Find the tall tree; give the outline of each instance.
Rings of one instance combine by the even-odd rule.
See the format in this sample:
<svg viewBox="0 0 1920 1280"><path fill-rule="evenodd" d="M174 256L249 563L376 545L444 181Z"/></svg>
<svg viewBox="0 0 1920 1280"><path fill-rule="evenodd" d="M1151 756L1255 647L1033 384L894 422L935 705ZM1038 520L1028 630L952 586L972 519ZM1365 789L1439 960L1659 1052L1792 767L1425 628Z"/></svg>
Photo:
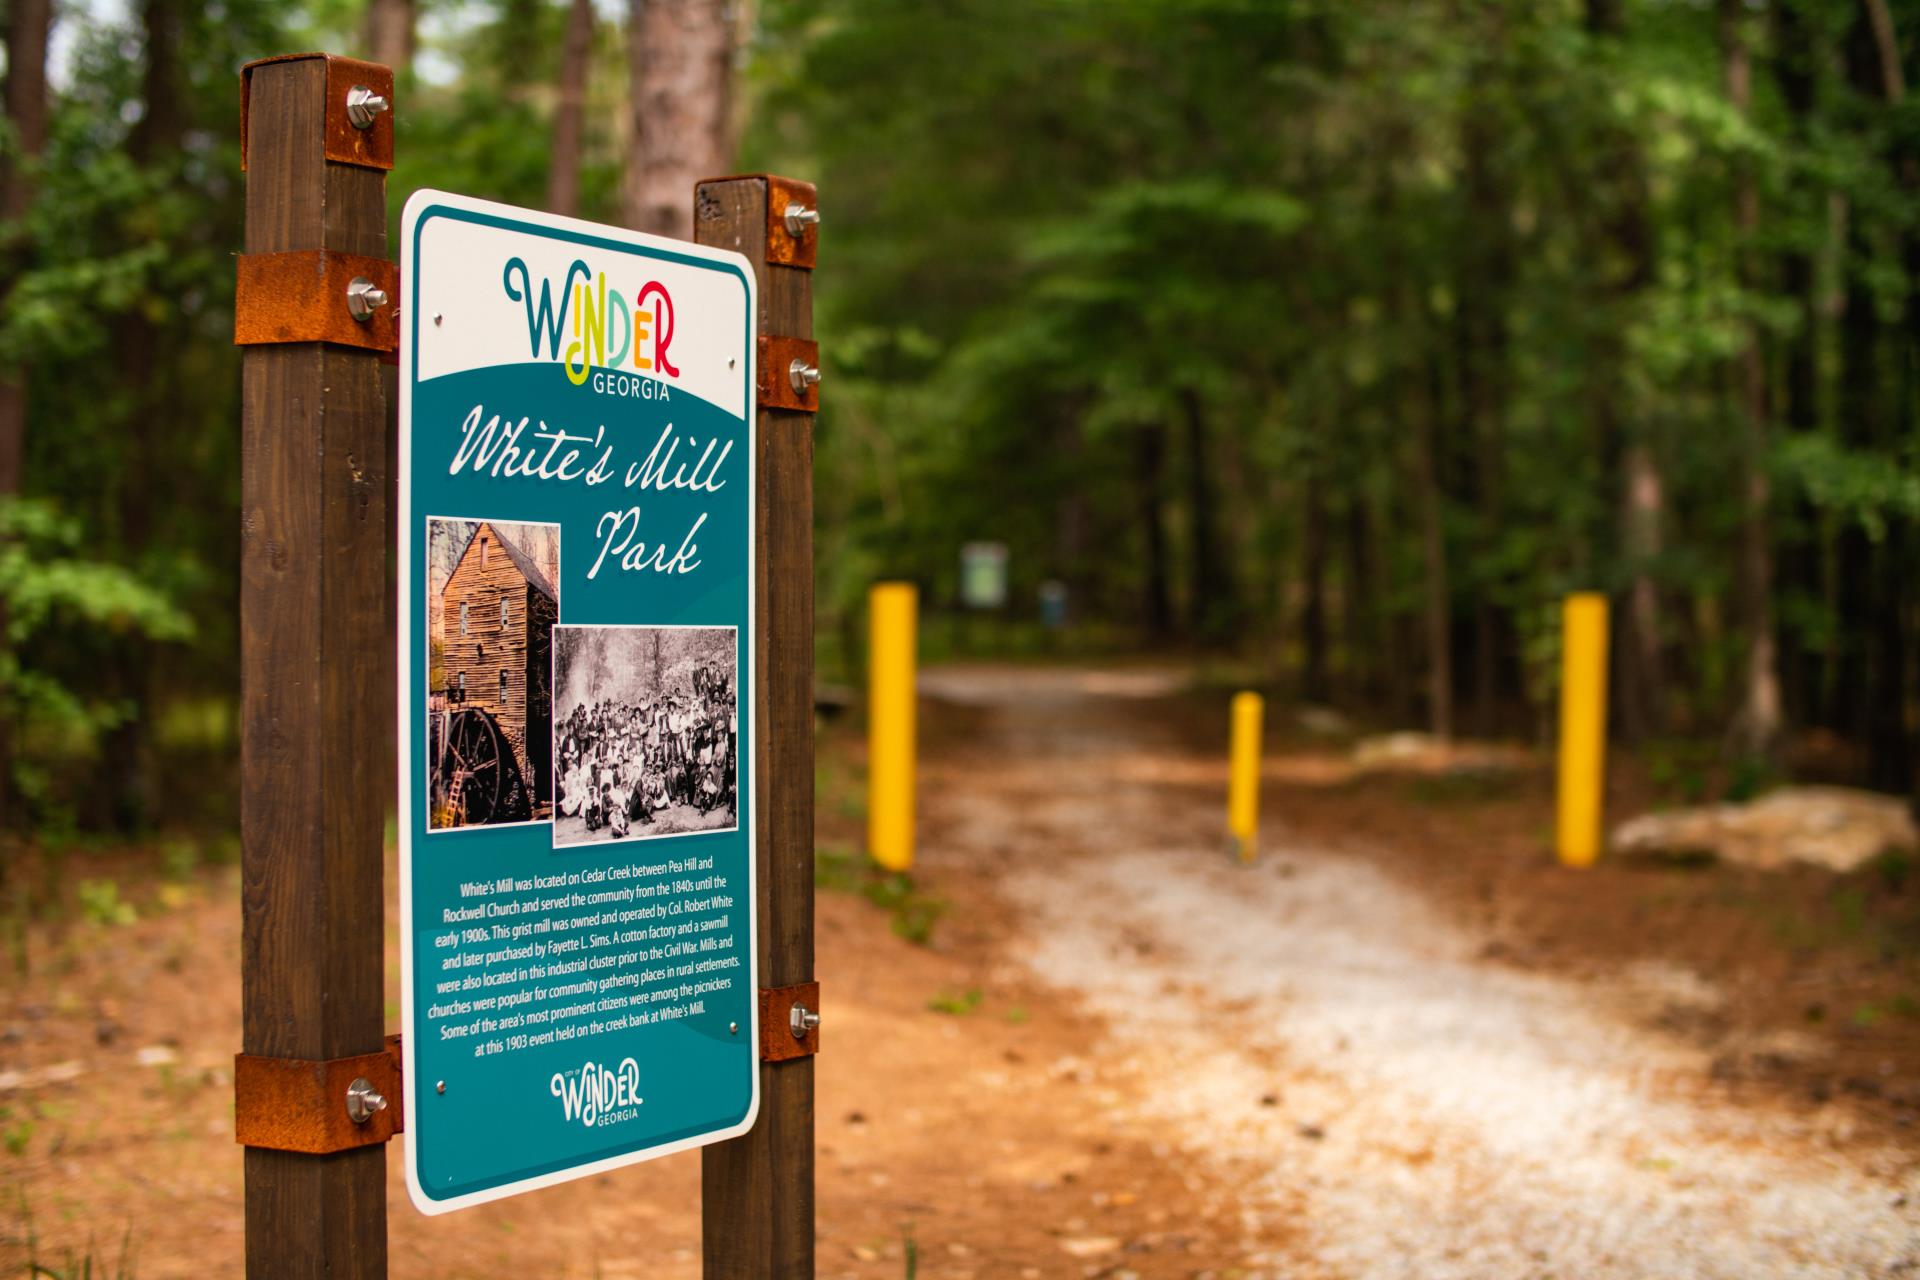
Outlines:
<svg viewBox="0 0 1920 1280"><path fill-rule="evenodd" d="M1600 229L1596 274L1601 298L1594 364L1588 371L1596 444L1603 462L1618 457L1620 472L1620 540L1627 556L1628 578L1621 630L1619 698L1624 732L1630 737L1644 737L1659 730L1664 712L1665 685L1659 590L1653 567L1665 548L1666 483L1647 430L1628 407L1633 355L1627 337L1633 307L1654 278L1654 246L1645 171L1637 140L1624 121L1608 121L1601 130L1597 150ZM1626 30L1621 0L1586 0L1586 27L1605 77L1620 76Z"/></svg>
<svg viewBox="0 0 1920 1280"><path fill-rule="evenodd" d="M1141 608L1143 625L1151 643L1164 643L1171 635L1173 623L1170 583L1169 552L1162 509L1166 480L1166 443L1164 427L1150 422L1133 429L1133 469L1137 525L1144 539L1145 570Z"/></svg>
<svg viewBox="0 0 1920 1280"><path fill-rule="evenodd" d="M4 301L27 249L22 226L33 200L33 167L46 146L49 123L46 65L52 14L51 0L12 0L8 12L5 108L16 151L0 153L0 256L0 304ZM0 504L20 494L23 483L28 403L26 370L0 367ZM12 725L0 714L0 831L9 829L13 752ZM7 609L0 602L0 651L6 648Z"/></svg>
<svg viewBox="0 0 1920 1280"><path fill-rule="evenodd" d="M1220 533L1221 517L1213 472L1211 429L1206 405L1196 387L1183 388L1179 396L1186 431L1191 570L1190 624L1196 638L1204 644L1230 634L1239 614L1233 576Z"/></svg>
<svg viewBox="0 0 1920 1280"><path fill-rule="evenodd" d="M551 213L577 215L585 96L591 58L593 31L593 0L572 0L559 67L547 187L546 206Z"/></svg>
<svg viewBox="0 0 1920 1280"><path fill-rule="evenodd" d="M1826 209L1806 174L1811 147L1816 95L1815 69L1820 56L1816 25L1808 20L1807 0L1776 0L1771 6L1772 32L1770 63L1787 118L1786 133L1793 162L1786 179L1786 228L1780 233L1779 287L1793 311L1793 328L1778 342L1782 364L1780 422L1795 437L1810 438L1820 424L1818 342L1821 313L1815 246L1824 234ZM1817 513L1802 493L1794 495L1792 521L1781 542L1777 590L1809 603L1824 596ZM1780 667L1787 715L1804 723L1818 717L1822 665L1803 626L1779 629Z"/></svg>
<svg viewBox="0 0 1920 1280"><path fill-rule="evenodd" d="M1736 411L1742 446L1739 450L1741 513L1738 581L1747 651L1734 736L1744 753L1764 757L1774 753L1783 724L1775 638L1770 502L1767 380L1757 326L1749 318L1735 363ZM1746 0L1719 0L1718 21L1726 91L1735 111L1744 118L1752 111L1752 62L1746 37ZM1751 160L1737 160L1734 204L1740 281L1744 295L1758 291L1755 242L1760 224L1759 191Z"/></svg>
<svg viewBox="0 0 1920 1280"><path fill-rule="evenodd" d="M1920 144L1915 143L1911 123L1900 120L1908 89L1898 36L1887 0L1863 0L1855 72L1861 84L1873 83L1890 122L1887 160L1897 185L1909 205L1896 234L1903 324L1894 331L1897 378L1878 387L1886 406L1879 415L1879 451L1896 457L1912 447L1920 367L1920 278L1920 230L1912 206L1920 197ZM1896 513L1888 520L1876 550L1869 666L1872 673L1865 721L1872 783L1884 789L1905 792L1915 785L1913 745L1907 729L1908 665L1911 656L1906 615L1910 606L1914 523L1906 513Z"/></svg>
<svg viewBox="0 0 1920 1280"><path fill-rule="evenodd" d="M691 201L695 182L729 170L732 150L732 70L736 39L734 7L726 0L632 0L628 36L631 137L623 194L623 216L629 227L684 239L691 235Z"/></svg>
<svg viewBox="0 0 1920 1280"><path fill-rule="evenodd" d="M33 199L32 167L45 149L49 124L46 64L52 13L52 0L10 0L7 29L7 72L5 95L7 119L14 136L14 149L0 152L0 223L7 228L0 258L9 268L0 274L8 284L18 276L18 260L26 247L22 225ZM24 371L0 370L0 497L17 493L21 489L27 410L27 387Z"/></svg>
<svg viewBox="0 0 1920 1280"><path fill-rule="evenodd" d="M370 60L387 65L398 74L410 68L416 48L417 32L417 0L370 0L366 11L363 37Z"/></svg>

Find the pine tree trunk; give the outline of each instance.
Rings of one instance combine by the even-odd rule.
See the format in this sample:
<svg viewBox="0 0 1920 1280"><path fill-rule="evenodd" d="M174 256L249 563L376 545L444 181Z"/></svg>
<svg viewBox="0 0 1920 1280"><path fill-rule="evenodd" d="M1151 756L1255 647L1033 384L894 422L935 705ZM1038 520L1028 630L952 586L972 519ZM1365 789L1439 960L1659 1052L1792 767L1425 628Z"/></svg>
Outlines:
<svg viewBox="0 0 1920 1280"><path fill-rule="evenodd" d="M1146 571L1144 586L1143 615L1149 642L1159 645L1170 637L1173 621L1169 582L1169 554L1161 510L1165 483L1166 447L1162 427L1150 424L1136 428L1134 469L1138 508L1137 521L1144 534Z"/></svg>
<svg viewBox="0 0 1920 1280"><path fill-rule="evenodd" d="M1308 483L1304 496L1302 559L1303 595L1301 625L1303 652L1302 695L1309 702L1320 704L1329 701L1328 654L1328 635L1326 597L1327 524L1326 487L1321 477L1315 476Z"/></svg>
<svg viewBox="0 0 1920 1280"><path fill-rule="evenodd" d="M129 449L119 499L122 542L126 556L137 565L160 536L156 514L179 508L169 481L174 471L165 465L174 418L166 411L171 373L179 366L171 347L177 340L139 307L123 315L116 324L121 384L131 390ZM117 695L134 705L134 714L109 733L102 754L108 819L117 830L141 830L155 818L158 795L150 727L160 677L152 652L134 642L123 643L107 681ZM180 154L186 125L179 70L184 0L144 0L141 11L145 61L142 83L143 114L128 135L128 156L142 168L172 164Z"/></svg>
<svg viewBox="0 0 1920 1280"><path fill-rule="evenodd" d="M397 75L409 69L415 51L417 15L416 0L370 0L366 13L363 37L369 60L389 66Z"/></svg>
<svg viewBox="0 0 1920 1280"><path fill-rule="evenodd" d="M1742 505L1739 565L1741 624L1748 646L1739 707L1733 727L1737 748L1749 755L1770 759L1778 748L1782 718L1774 624L1773 576L1769 524L1771 498L1767 464L1768 441L1766 380L1759 335L1749 324L1742 352L1736 357L1735 383L1741 432L1739 475ZM1734 110L1743 117L1750 113L1752 92L1751 61L1745 37L1744 0L1719 0L1719 25L1727 93ZM1753 245L1759 229L1759 193L1751 165L1743 165L1736 181L1735 214L1740 241L1739 273L1743 290L1757 290Z"/></svg>
<svg viewBox="0 0 1920 1280"><path fill-rule="evenodd" d="M681 239L691 236L691 195L696 182L728 172L732 153L731 84L736 33L734 9L726 0L632 0L628 39L631 134L628 165L623 191L623 216L629 227Z"/></svg>
<svg viewBox="0 0 1920 1280"><path fill-rule="evenodd" d="M1629 410L1621 398L1630 353L1624 336L1634 302L1653 279L1653 245L1645 174L1635 137L1618 126L1609 130L1600 151L1594 190L1602 221L1597 256L1601 261L1601 293L1591 396L1597 448L1601 458L1620 457L1620 540L1627 558L1629 579L1621 625L1618 698L1623 736L1640 739L1660 731L1666 696L1658 585L1652 569L1664 543L1665 486L1658 460L1646 441L1628 429ZM1625 34L1623 6L1616 0L1586 0L1587 27L1597 51L1617 61Z"/></svg>
<svg viewBox="0 0 1920 1280"><path fill-rule="evenodd" d="M569 216L577 215L584 110L593 34L593 0L572 0L559 67L546 200L548 212Z"/></svg>
<svg viewBox="0 0 1920 1280"><path fill-rule="evenodd" d="M46 73L47 50L52 17L52 0L10 0L7 36L8 70L5 95L7 118L16 139L20 157L29 164L38 160L46 144L49 121ZM19 493L23 479L27 402L25 370L0 370L0 497ZM0 221L18 223L32 207L32 180L25 167L0 158ZM27 245L12 243L1 245L0 299L18 276Z"/></svg>
<svg viewBox="0 0 1920 1280"><path fill-rule="evenodd" d="M1512 204L1507 172L1497 161L1503 124L1488 94L1504 54L1506 34L1501 7L1488 6L1487 54L1479 61L1460 124L1468 218L1458 291L1457 340L1462 399L1473 451L1475 546L1483 562L1492 563L1504 524L1506 421L1509 378L1509 334L1507 308L1514 275ZM1471 661L1475 731L1486 736L1496 732L1501 693L1511 685L1515 659L1507 640L1512 628L1494 602L1499 583L1478 578L1474 581Z"/></svg>
<svg viewBox="0 0 1920 1280"><path fill-rule="evenodd" d="M1344 696L1351 707L1368 705L1377 696L1374 675L1382 644L1378 635L1374 565L1366 507L1358 484L1352 486L1347 496L1342 533L1345 557L1342 587Z"/></svg>
<svg viewBox="0 0 1920 1280"><path fill-rule="evenodd" d="M1429 731L1435 738L1450 739L1454 730L1451 588L1444 525L1444 490L1441 475L1443 453L1441 380L1437 368L1429 365L1427 391L1420 419L1416 474L1424 571L1424 616L1427 654Z"/></svg>
<svg viewBox="0 0 1920 1280"><path fill-rule="evenodd" d="M1908 691L1910 577L1914 536L1913 521L1900 513L1889 513L1875 560L1870 692L1866 719L1872 786L1904 794L1915 787L1913 742L1906 723ZM1879 419L1887 431L1874 443L1882 456L1894 456L1906 442L1899 437L1909 426L1920 381L1920 335L1912 327L1920 321L1920 235L1909 225L1902 227L1899 244L1906 292L1903 309L1907 323L1897 335L1898 378L1878 389L1890 405ZM1905 108L1906 76L1891 12L1885 0L1862 0L1881 99L1891 112ZM1897 182L1910 201L1920 194L1920 152L1908 131L1897 131L1888 160Z"/></svg>
<svg viewBox="0 0 1920 1280"><path fill-rule="evenodd" d="M51 0L11 0L8 14L5 107L20 157L30 165L43 154L49 125L46 67L52 8ZM23 486L28 403L25 369L0 368L0 502L20 494ZM0 160L0 220L16 223L29 212L32 202L32 176L12 160ZM12 718L0 708L0 832L18 831L20 825L13 820L12 753ZM26 257L26 244L6 243L0 247L0 305L4 300ZM0 644L6 643L7 609L0 600ZM13 859L8 851L0 850L0 878Z"/></svg>
<svg viewBox="0 0 1920 1280"><path fill-rule="evenodd" d="M1780 343L1783 365L1781 422L1796 435L1813 434L1819 427L1818 374L1816 341L1820 312L1814 254L1802 245L1788 245L1779 256L1780 292L1792 300L1798 324ZM1815 101L1814 69L1820 53L1811 43L1816 36L1797 0L1777 0L1771 7L1773 26L1771 67L1789 120L1790 137L1796 148L1808 148ZM1775 590L1814 599L1824 596L1817 513L1803 495L1794 496L1793 518L1781 539ZM1777 630L1785 717L1801 724L1818 719L1822 666L1798 629ZM1788 190L1804 204L1812 196L1798 180Z"/></svg>
<svg viewBox="0 0 1920 1280"><path fill-rule="evenodd" d="M1209 425L1203 401L1196 389L1184 388L1181 397L1187 449L1188 504L1190 511L1191 596L1189 616L1192 633L1201 643L1213 642L1230 632L1239 615L1232 576L1221 546L1219 500L1214 484Z"/></svg>

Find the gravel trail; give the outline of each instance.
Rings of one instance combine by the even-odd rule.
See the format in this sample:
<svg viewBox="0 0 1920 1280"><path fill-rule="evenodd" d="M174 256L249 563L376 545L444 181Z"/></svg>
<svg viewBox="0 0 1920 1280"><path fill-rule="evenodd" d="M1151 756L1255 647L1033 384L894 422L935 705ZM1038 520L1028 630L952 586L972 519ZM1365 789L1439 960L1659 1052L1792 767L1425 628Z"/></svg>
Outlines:
<svg viewBox="0 0 1920 1280"><path fill-rule="evenodd" d="M931 827L945 834L925 857L992 861L1027 929L1020 962L1106 1020L1112 1042L1099 1051L1130 1064L1129 1119L1157 1121L1235 1174L1243 1218L1285 1214L1305 1225L1306 1256L1274 1260L1272 1275L1455 1280L1514 1277L1611 1278L1895 1277L1920 1275L1920 1185L1896 1153L1837 1152L1809 1123L1761 1108L1729 1106L1683 1084L1706 1078L1702 1055L1611 1015L1619 991L1500 968L1477 960L1484 942L1438 917L1413 891L1354 858L1302 845L1268 818L1257 866L1230 863L1217 836L1221 816L1191 793L1140 785L1157 770L1153 737L1140 700L1167 690L1149 674L980 669L928 671L924 692L987 710L984 743L925 789ZM1692 974L1623 973L1617 987L1656 981L1711 1000L1711 984Z"/></svg>

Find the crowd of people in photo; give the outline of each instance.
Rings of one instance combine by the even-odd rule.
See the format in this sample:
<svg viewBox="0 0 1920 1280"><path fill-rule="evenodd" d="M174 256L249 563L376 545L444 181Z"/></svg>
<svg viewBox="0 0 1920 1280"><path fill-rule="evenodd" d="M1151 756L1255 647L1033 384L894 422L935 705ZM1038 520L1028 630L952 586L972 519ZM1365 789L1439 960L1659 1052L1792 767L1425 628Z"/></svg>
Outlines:
<svg viewBox="0 0 1920 1280"><path fill-rule="evenodd" d="M738 718L735 694L724 674L702 666L692 672L691 691L632 701L608 699L576 705L556 733L561 781L560 811L565 816L582 818L589 832L608 827L610 837L626 836L636 825L655 824L675 805L690 805L703 816L723 807L737 817L736 771Z"/></svg>

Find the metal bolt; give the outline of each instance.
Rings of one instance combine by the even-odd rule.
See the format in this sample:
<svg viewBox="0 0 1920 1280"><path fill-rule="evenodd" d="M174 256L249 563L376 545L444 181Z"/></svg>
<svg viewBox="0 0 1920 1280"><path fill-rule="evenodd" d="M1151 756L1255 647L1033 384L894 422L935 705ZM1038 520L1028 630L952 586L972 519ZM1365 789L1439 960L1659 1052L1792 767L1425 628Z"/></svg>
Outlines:
<svg viewBox="0 0 1920 1280"><path fill-rule="evenodd" d="M433 316L433 322L436 327L441 326L444 318L443 313L435 313Z"/></svg>
<svg viewBox="0 0 1920 1280"><path fill-rule="evenodd" d="M389 299L387 293L365 277L357 277L348 284L347 301L350 313L355 320L362 323L369 322L378 309L387 305Z"/></svg>
<svg viewBox="0 0 1920 1280"><path fill-rule="evenodd" d="M795 1003L790 1010L790 1030L795 1040L803 1040L820 1025L821 1017L817 1012L810 1011L802 1004Z"/></svg>
<svg viewBox="0 0 1920 1280"><path fill-rule="evenodd" d="M378 115L390 109L391 104L386 97L363 85L357 85L350 88L346 101L346 107L350 122L356 129L366 130L372 127Z"/></svg>
<svg viewBox="0 0 1920 1280"><path fill-rule="evenodd" d="M737 1022L729 1022L729 1034L732 1035L737 1034L738 1030L738 1026Z"/></svg>
<svg viewBox="0 0 1920 1280"><path fill-rule="evenodd" d="M784 211L784 225L789 235L796 239L804 238L810 225L817 225L820 221L819 210L800 204L789 204Z"/></svg>
<svg viewBox="0 0 1920 1280"><path fill-rule="evenodd" d="M357 1077L349 1086L346 1097L346 1107L350 1120L356 1124L365 1124L377 1113L387 1108L388 1100L365 1077Z"/></svg>
<svg viewBox="0 0 1920 1280"><path fill-rule="evenodd" d="M446 1084L444 1080L436 1082L435 1090L437 1094L445 1095L446 1090Z"/></svg>
<svg viewBox="0 0 1920 1280"><path fill-rule="evenodd" d="M796 395L804 397L809 387L817 385L820 381L820 373L817 367L797 358L791 362L789 369L790 383Z"/></svg>

